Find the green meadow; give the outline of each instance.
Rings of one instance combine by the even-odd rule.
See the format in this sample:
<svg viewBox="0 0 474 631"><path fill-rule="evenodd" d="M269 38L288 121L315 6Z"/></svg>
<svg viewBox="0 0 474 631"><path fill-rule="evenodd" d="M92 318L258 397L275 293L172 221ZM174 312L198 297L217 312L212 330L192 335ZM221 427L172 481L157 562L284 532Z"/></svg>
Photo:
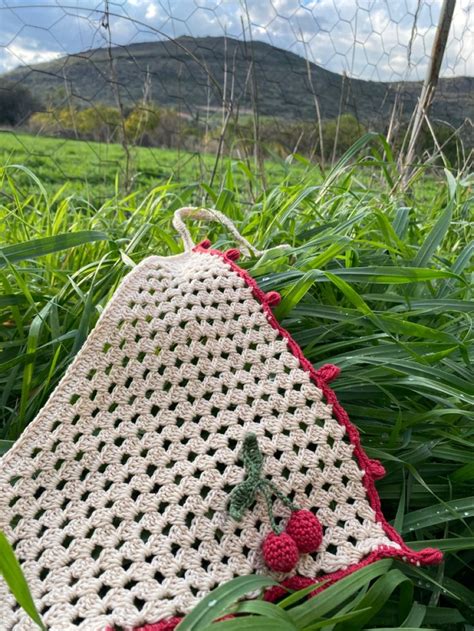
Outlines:
<svg viewBox="0 0 474 631"><path fill-rule="evenodd" d="M0 130L0 165L19 165L33 172L47 190L56 192L65 185L66 194L76 194L96 203L106 200L125 187L132 192L147 192L156 186L167 182L196 190L203 184L219 185L219 180L230 164L230 160L225 157L216 162L214 154L145 147L130 147L128 161L122 145L72 139L50 138ZM265 184L274 184L290 176L294 181L309 167L305 160L295 160L291 166L283 160L276 159L265 161ZM259 173L252 174L253 161L238 161L237 177L243 188L259 187ZM27 174L17 171L15 181L17 186L31 187L31 179Z"/></svg>

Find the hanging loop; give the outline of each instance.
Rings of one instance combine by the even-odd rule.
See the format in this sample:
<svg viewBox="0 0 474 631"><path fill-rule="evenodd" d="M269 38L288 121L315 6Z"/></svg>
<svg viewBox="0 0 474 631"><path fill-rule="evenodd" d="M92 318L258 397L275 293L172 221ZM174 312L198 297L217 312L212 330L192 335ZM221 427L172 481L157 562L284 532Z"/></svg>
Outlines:
<svg viewBox="0 0 474 631"><path fill-rule="evenodd" d="M184 207L175 211L173 219L173 226L180 235L184 243L185 251L191 251L195 246L190 233L184 221L187 217L196 220L211 221L215 221L226 227L240 245L247 255L256 257L262 255L263 251L258 250L243 237L237 229L233 222L220 211L213 209L208 209L196 207Z"/></svg>

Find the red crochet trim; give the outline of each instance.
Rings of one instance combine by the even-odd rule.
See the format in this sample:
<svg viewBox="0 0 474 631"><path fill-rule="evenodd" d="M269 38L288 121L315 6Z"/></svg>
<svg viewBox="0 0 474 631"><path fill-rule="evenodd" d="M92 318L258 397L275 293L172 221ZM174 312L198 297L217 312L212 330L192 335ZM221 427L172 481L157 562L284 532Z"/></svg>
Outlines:
<svg viewBox="0 0 474 631"><path fill-rule="evenodd" d="M407 546L400 535L386 520L381 509L380 499L375 487L375 480L384 476L385 470L380 462L369 458L362 447L358 430L351 422L347 413L339 402L335 393L327 384L338 375L341 369L331 364L327 364L316 370L310 361L306 359L300 347L287 331L279 324L271 309L272 300L268 300L268 294L262 291L255 280L223 252L213 249L206 249L198 245L193 251L207 253L221 257L246 283L251 289L254 296L262 305L265 314L270 324L287 340L289 348L304 370L308 371L312 379L321 390L327 403L332 405L334 415L338 422L345 427L359 465L365 472L363 479L369 502L385 532L392 541L400 545L400 549L396 550L388 546L381 546L358 563L339 571L312 579L306 577L294 576L282 582L282 586L291 589L299 589L325 580L325 587L355 571L379 559L396 557L416 565L427 565L441 563L443 556L439 550L431 548L415 551ZM275 600L286 592L281 586L267 590L266 600Z"/></svg>

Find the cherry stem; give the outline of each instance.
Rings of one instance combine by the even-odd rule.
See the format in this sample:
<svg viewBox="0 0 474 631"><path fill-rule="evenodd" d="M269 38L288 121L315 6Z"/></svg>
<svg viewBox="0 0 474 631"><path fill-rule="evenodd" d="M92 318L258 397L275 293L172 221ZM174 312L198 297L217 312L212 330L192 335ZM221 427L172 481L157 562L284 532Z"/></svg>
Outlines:
<svg viewBox="0 0 474 631"><path fill-rule="evenodd" d="M246 509L251 507L256 502L258 491L262 494L266 503L270 524L273 532L278 535L285 529L277 524L273 512L273 496L275 496L286 506L292 511L298 510L297 506L277 488L275 484L262 476L263 462L263 456L259 448L257 438L252 432L245 437L242 449L241 455L246 473L245 479L233 489L230 496L229 511L232 517L238 521L242 518Z"/></svg>

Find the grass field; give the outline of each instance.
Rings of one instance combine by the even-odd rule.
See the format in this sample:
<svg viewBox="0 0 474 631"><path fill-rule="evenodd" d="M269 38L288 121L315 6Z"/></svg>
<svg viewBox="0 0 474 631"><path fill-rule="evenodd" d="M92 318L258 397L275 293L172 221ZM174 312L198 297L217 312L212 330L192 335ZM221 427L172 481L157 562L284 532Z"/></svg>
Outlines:
<svg viewBox="0 0 474 631"><path fill-rule="evenodd" d="M0 165L21 165L31 170L39 178L46 189L55 192L67 182L65 194L79 194L92 203L99 203L113 196L118 189L123 189L126 176L126 165L125 152L121 145L67 139L51 138L0 130ZM156 148L132 147L130 151L129 176L129 190L143 192L170 181L182 188L196 189L202 183L209 183L215 164L215 155ZM284 161L266 161L265 172L269 184L274 184L285 178L297 179L300 173L305 170L305 166L296 162L290 170ZM252 177L245 162L241 162L235 174L242 186L257 186L258 178L251 182ZM28 174L16 172L16 186L29 188L32 182ZM216 183L229 166L229 160L225 158L218 163Z"/></svg>
<svg viewBox="0 0 474 631"><path fill-rule="evenodd" d="M220 622L215 629L309 630L322 628L340 631L387 628L471 631L474 627L474 479L473 356L472 235L473 181L446 171L442 179L424 181L415 197L391 194L397 172L394 160L377 158L384 149L376 138L367 140L376 151L358 159L356 149L322 178L313 169L278 165L266 191L250 197L251 183L239 164L231 161L210 190L201 186L191 161L174 179L164 166L161 181L145 180L140 195L123 198L114 195L99 204L85 203L86 187L79 183L76 195L55 194L65 180L40 156L35 164L29 152L31 138L23 138L24 156L12 136L0 135L2 161L28 166L45 186L44 192L30 174L13 168L1 170L0 223L0 278L4 292L0 299L0 449L6 451L42 407L125 274L147 255L179 253L181 246L169 225L173 210L206 193L208 201L227 214L251 242L262 249L284 242L291 244L290 252L242 262L266 290L279 290L284 298L275 313L317 367L331 360L343 369L335 389L360 431L369 456L381 459L389 474L377 484L385 512L414 548L436 546L445 552L445 562L434 568L416 568L388 560L362 571L345 584L322 592L317 598L285 611L262 605L247 608L258 619ZM110 174L96 173L87 144L71 142L58 145L54 160L78 173L94 191L110 191ZM196 239L208 235L218 247L229 247L233 239L214 226L193 228ZM236 608L224 586L212 611L214 618ZM197 624L182 629L205 629L210 613ZM117 159L119 148L107 148L109 159ZM250 582L233 594L249 593ZM43 139L42 148L56 141Z"/></svg>
<svg viewBox="0 0 474 631"><path fill-rule="evenodd" d="M68 181L68 191L90 195L98 199L107 195L111 196L114 191L116 177L124 177L125 162L123 149L120 145L33 136L26 134L15 134L3 131L0 135L0 160L2 164L21 164L32 170L47 188L58 188ZM179 181L191 181L196 178L201 166L206 170L211 168L213 161L211 156L201 156L185 152L181 154L175 151L157 149L139 148L133 150L132 158L137 188L150 187L173 178Z"/></svg>

